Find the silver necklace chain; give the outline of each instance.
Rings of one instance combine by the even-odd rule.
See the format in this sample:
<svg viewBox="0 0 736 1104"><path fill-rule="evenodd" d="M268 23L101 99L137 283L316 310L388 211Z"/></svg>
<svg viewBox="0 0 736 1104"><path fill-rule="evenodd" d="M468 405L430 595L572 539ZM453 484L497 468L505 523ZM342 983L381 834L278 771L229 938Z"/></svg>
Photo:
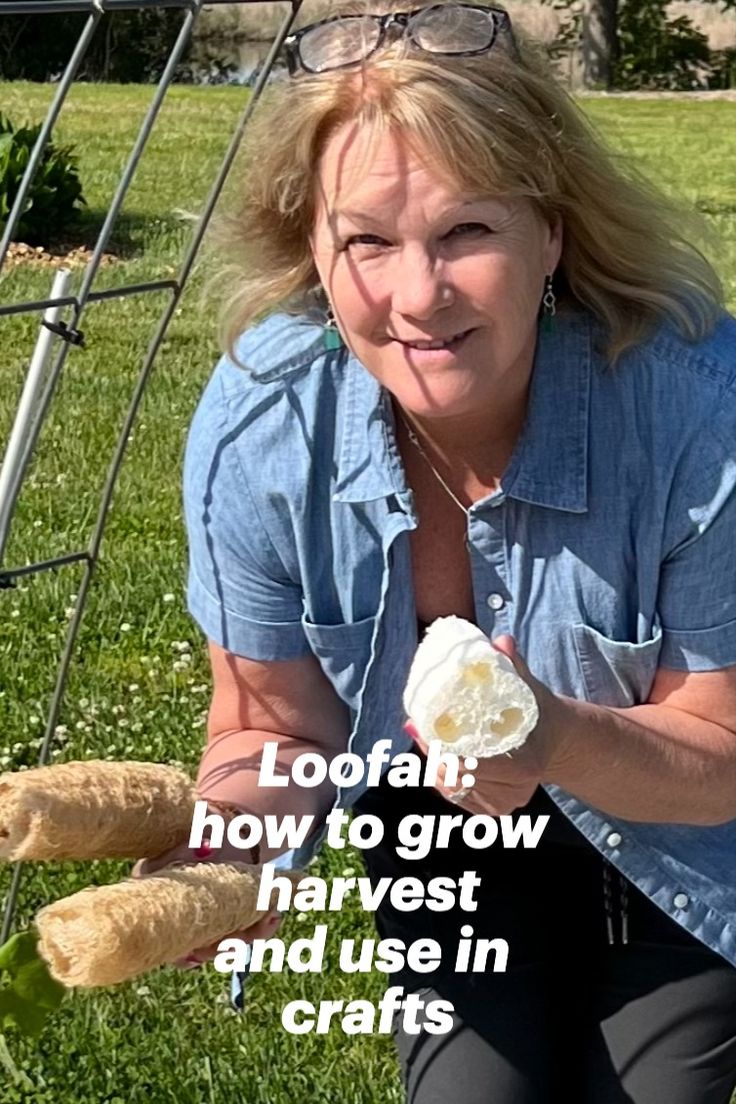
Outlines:
<svg viewBox="0 0 736 1104"><path fill-rule="evenodd" d="M433 464L415 432L409 424L401 411L399 409L399 415L408 435L410 441L416 447L427 463L435 476L448 494L462 511L466 518L468 517L468 510L460 501L437 470Z"/></svg>

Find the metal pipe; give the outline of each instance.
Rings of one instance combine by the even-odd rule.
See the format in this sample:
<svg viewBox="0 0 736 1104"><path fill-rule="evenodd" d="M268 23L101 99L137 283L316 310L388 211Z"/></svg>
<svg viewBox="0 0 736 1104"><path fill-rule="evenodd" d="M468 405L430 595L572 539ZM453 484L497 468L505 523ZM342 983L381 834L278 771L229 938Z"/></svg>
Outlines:
<svg viewBox="0 0 736 1104"><path fill-rule="evenodd" d="M58 324L63 308L55 306L46 309L33 353L0 471L0 565L2 563L14 506L26 467L37 438L38 426L33 426L33 416L38 403L54 341L56 335L43 323ZM55 275L51 293L53 299L65 296L71 281L71 272L67 269L59 269Z"/></svg>
<svg viewBox="0 0 736 1104"><path fill-rule="evenodd" d="M87 302L98 302L135 295L146 292L169 290L177 290L179 286L177 280L160 280L131 285L122 285L118 287L90 293L87 298ZM23 302L4 306L0 305L0 316L34 312L53 306L74 306L78 309L80 300L75 296L67 296L60 298L51 298L44 300Z"/></svg>

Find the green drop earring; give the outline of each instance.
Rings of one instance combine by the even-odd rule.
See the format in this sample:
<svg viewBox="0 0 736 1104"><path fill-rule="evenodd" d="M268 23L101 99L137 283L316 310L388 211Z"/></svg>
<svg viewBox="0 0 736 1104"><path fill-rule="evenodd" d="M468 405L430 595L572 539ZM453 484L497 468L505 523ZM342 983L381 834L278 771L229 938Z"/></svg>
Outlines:
<svg viewBox="0 0 736 1104"><path fill-rule="evenodd" d="M339 349L342 344L342 340L331 305L327 304L326 319L324 330L324 345L325 351L333 351Z"/></svg>
<svg viewBox="0 0 736 1104"><path fill-rule="evenodd" d="M546 332L551 332L554 328L554 317L556 313L556 297L554 293L552 274L546 276L545 292L543 298L543 306L542 329Z"/></svg>

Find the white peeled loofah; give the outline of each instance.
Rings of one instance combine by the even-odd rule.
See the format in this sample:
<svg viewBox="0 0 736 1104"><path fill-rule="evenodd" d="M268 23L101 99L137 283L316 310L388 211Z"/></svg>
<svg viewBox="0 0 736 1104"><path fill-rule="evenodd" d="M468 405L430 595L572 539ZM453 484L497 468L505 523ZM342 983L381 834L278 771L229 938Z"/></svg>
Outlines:
<svg viewBox="0 0 736 1104"><path fill-rule="evenodd" d="M488 757L510 751L521 746L537 723L539 712L536 700L530 688L519 676L509 658L497 651L482 631L470 622L455 616L436 619L428 629L416 652L403 697L405 711L426 743L440 739L443 751L451 751L460 756Z"/></svg>

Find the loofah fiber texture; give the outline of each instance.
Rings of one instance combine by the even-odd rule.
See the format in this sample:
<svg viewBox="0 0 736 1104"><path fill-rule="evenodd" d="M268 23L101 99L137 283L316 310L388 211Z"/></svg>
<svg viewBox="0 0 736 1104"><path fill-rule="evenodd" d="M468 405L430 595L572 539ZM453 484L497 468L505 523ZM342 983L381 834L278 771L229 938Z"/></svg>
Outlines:
<svg viewBox="0 0 736 1104"><path fill-rule="evenodd" d="M233 932L246 929L269 912L255 909L262 867L236 863L205 863L174 864L142 879L129 879L109 886L89 887L42 908L34 919L39 935L38 950L54 978L66 987L97 987L117 984L183 957L196 948L217 943ZM295 880L303 874L279 871Z"/></svg>
<svg viewBox="0 0 736 1104"><path fill-rule="evenodd" d="M409 673L403 700L405 710L425 742L440 740L443 750L462 756L488 757L510 751L522 745L538 720L538 707L532 691L518 674L509 658L494 649L490 641L477 626L459 617L451 616L436 619L428 629L419 645Z"/></svg>
<svg viewBox="0 0 736 1104"><path fill-rule="evenodd" d="M118 858L134 859L155 856L188 838L194 809L195 791L191 778L175 768L155 763L88 760L40 767L21 772L0 774L0 858L7 861Z"/></svg>

